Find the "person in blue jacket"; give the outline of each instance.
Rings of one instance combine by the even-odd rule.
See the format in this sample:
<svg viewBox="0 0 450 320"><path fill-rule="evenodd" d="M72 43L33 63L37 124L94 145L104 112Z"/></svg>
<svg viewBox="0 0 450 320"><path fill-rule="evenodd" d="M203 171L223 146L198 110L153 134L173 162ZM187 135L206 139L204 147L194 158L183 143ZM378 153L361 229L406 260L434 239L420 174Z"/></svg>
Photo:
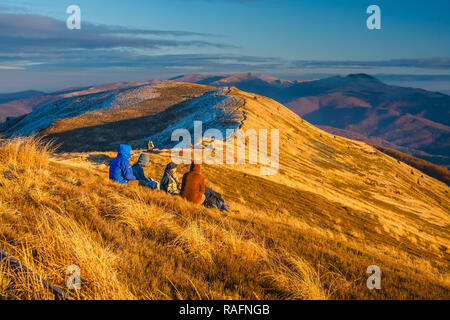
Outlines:
<svg viewBox="0 0 450 320"><path fill-rule="evenodd" d="M122 184L127 184L129 180L137 180L133 173L132 168L130 164L129 159L131 155L131 151L132 149L130 145L120 144L118 148L118 153L117 157L112 160L110 164L109 173L109 178Z"/></svg>

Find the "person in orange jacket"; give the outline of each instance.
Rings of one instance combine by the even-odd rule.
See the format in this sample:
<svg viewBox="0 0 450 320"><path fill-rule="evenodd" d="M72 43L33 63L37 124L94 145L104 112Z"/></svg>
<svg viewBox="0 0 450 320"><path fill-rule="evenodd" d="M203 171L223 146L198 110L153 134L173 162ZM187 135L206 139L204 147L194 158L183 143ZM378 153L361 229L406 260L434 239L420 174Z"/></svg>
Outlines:
<svg viewBox="0 0 450 320"><path fill-rule="evenodd" d="M205 178L200 172L200 164L196 164L192 163L189 172L185 173L182 180L181 196L187 200L196 204L200 204L204 202L205 196L204 197L205 189Z"/></svg>

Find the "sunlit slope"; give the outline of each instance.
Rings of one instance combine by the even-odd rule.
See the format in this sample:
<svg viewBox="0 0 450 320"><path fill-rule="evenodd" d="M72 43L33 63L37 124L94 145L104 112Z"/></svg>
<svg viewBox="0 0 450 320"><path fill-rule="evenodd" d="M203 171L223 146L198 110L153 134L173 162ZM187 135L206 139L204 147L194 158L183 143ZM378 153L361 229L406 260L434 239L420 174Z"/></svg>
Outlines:
<svg viewBox="0 0 450 320"><path fill-rule="evenodd" d="M283 106L270 99L239 91L235 92L246 99L245 109L249 118L244 123L243 129L254 128L275 128L280 130L280 171L278 175L268 176L269 179L300 189L313 192L356 209L364 210L369 213L392 217L392 212L407 219L415 217L440 226L449 226L449 213L448 186L378 151L369 145L329 134L306 122ZM252 172L251 167L243 169Z"/></svg>
<svg viewBox="0 0 450 320"><path fill-rule="evenodd" d="M446 185L388 156L365 144L331 135L309 124L283 106L268 98L232 89L226 94L244 100L239 109L246 112L241 130L274 128L280 130L279 173L261 177L259 165L202 165L209 186L222 193L232 211L224 213L195 206L173 197L135 185L119 186L107 180L108 161L115 156L114 152L98 152L57 154L48 160L42 150L12 145L1 148L0 200L2 207L0 218L0 246L57 285L64 287L66 267L75 263L81 267L84 284L80 298L119 298L192 299L225 298L248 299L289 298L294 299L449 298L449 190ZM170 157L169 150L158 150L145 170L147 175L159 180ZM382 290L370 290L366 288L367 266L378 265L382 272ZM34 297L32 292L21 293L11 285L0 290L2 296ZM183 164L179 170L179 176L188 169ZM35 289L37 295L42 297L44 290ZM23 287L30 288L29 284L16 281ZM132 157L131 162L137 161L138 151ZM36 161L27 161L36 153Z"/></svg>
<svg viewBox="0 0 450 320"><path fill-rule="evenodd" d="M145 137L163 130L170 125L170 120L179 117L177 110L185 104L214 89L213 87L190 84L180 85L164 84L150 87L152 94L147 94L146 99L133 103L128 106L111 107L86 113L76 117L64 118L55 121L52 126L45 129L41 133L58 142L63 142L62 149L66 151L114 150L119 143L126 142L134 146L142 146L146 144Z"/></svg>

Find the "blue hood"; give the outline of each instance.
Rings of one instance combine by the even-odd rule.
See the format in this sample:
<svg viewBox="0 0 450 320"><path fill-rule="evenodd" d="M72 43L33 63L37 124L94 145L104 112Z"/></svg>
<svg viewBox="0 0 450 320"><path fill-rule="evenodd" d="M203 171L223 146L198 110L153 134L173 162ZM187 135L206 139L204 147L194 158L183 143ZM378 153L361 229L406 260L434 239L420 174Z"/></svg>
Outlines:
<svg viewBox="0 0 450 320"><path fill-rule="evenodd" d="M110 162L109 175L110 179L118 182L122 184L127 184L129 180L136 180L136 178L133 174L132 168L130 164L128 159L130 158L131 152L132 149L130 145L119 145L118 150L118 156Z"/></svg>
<svg viewBox="0 0 450 320"><path fill-rule="evenodd" d="M120 144L118 147L118 155L120 155L127 159L129 159L131 155L132 146L124 144Z"/></svg>

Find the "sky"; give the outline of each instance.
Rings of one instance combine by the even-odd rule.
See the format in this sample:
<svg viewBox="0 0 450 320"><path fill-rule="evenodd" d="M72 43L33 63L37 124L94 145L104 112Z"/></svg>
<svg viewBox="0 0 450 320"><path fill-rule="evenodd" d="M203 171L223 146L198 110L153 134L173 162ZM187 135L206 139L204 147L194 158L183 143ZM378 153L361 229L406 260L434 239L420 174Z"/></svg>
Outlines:
<svg viewBox="0 0 450 320"><path fill-rule="evenodd" d="M289 79L304 79L363 72L376 76L389 83L417 87L450 93L450 0L417 1L413 0L175 0L131 0L127 1L105 0L0 0L0 92L11 92L31 89L53 91L73 86L82 86L119 81L163 79L189 73L225 74L248 72L271 75ZM66 25L66 8L75 4L81 8L81 30L69 30ZM378 5L381 12L381 30L368 30L366 21L370 15L365 12L370 5Z"/></svg>

